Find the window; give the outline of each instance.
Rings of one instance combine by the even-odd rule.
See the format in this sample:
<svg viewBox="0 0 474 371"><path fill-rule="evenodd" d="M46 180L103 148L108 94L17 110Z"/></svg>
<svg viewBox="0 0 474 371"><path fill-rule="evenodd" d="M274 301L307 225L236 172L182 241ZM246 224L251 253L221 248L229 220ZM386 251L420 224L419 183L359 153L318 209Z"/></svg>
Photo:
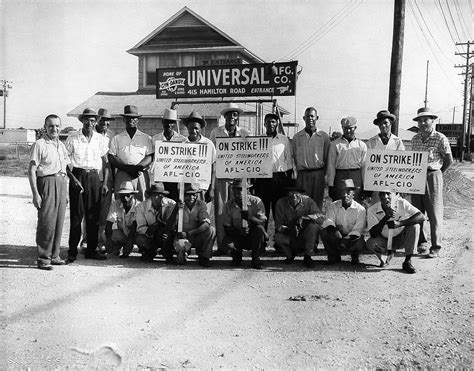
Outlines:
<svg viewBox="0 0 474 371"><path fill-rule="evenodd" d="M151 56L146 56L146 78L145 85L148 86L154 86L156 81L156 69L158 65L158 56L153 56L149 55Z"/></svg>

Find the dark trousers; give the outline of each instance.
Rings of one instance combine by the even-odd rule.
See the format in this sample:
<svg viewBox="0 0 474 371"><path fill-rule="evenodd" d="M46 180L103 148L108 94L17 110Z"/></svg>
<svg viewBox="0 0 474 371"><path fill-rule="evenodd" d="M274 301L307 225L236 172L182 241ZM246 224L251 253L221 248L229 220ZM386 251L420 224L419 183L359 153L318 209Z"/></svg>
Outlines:
<svg viewBox="0 0 474 371"><path fill-rule="evenodd" d="M38 265L46 265L50 264L51 260L60 260L59 254L67 200L67 181L65 177L61 176L50 176L37 179L37 185L38 191L42 199L41 207L38 211L38 221L36 233L36 241L38 252Z"/></svg>
<svg viewBox="0 0 474 371"><path fill-rule="evenodd" d="M252 259L258 259L266 243L265 236L265 231L263 226L258 226L250 225L249 232L248 236L231 236L225 235L223 241L224 247L230 254L234 258L241 258L243 249L252 251Z"/></svg>
<svg viewBox="0 0 474 371"><path fill-rule="evenodd" d="M83 218L85 218L87 238L87 246L86 255L90 255L94 253L97 247L98 241L99 217L100 213L101 183L97 172L87 172L80 169L74 168L72 172L82 185L85 190L81 193L73 186L71 181L69 186L70 208L70 226L69 247L68 256L75 259L78 253L77 249L81 236L81 223Z"/></svg>
<svg viewBox="0 0 474 371"><path fill-rule="evenodd" d="M349 240L344 249L341 243L342 239L337 237L334 232L329 232L325 229L321 229L321 239L325 248L326 252L328 256L328 260L332 260L340 258L342 253L350 253L352 257L358 256L360 251L364 249L365 243L363 236L353 240Z"/></svg>
<svg viewBox="0 0 474 371"><path fill-rule="evenodd" d="M270 212L270 208L271 208L273 219L275 219L275 214L276 202L281 198L285 196L285 188L291 178L291 170L285 172L274 172L272 178L257 178L254 187L255 195L259 197L262 201L264 205L265 209L265 213L267 218L265 225L265 229L269 228L268 227Z"/></svg>
<svg viewBox="0 0 474 371"><path fill-rule="evenodd" d="M173 243L175 235L173 231L167 227L164 226L157 229L152 237L147 236L143 234L137 234L135 241L144 259L148 260L152 260L156 256L159 249L164 258L168 260L173 258L174 250ZM167 234L168 238L162 238L163 234Z"/></svg>

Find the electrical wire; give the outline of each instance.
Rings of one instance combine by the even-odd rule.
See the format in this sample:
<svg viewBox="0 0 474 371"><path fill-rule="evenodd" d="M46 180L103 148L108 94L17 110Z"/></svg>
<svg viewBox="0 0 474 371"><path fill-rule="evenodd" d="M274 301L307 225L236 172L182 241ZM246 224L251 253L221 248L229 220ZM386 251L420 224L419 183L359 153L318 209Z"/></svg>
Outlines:
<svg viewBox="0 0 474 371"><path fill-rule="evenodd" d="M470 31L466 25L466 23L461 11L460 6L458 2L458 0L454 0L454 3L457 15L460 20L461 27L465 35L467 40L471 39L470 38Z"/></svg>
<svg viewBox="0 0 474 371"><path fill-rule="evenodd" d="M457 29L456 24L452 15L452 13L449 4L448 0L446 0L446 3L450 17L454 27L455 32L458 37L458 42L462 41L461 40L459 33Z"/></svg>

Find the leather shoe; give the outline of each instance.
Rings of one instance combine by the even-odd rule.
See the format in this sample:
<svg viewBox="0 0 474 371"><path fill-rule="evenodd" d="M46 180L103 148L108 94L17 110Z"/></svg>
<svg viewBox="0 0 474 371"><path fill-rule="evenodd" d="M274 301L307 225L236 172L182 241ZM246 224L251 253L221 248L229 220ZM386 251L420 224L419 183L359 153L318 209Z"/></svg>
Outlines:
<svg viewBox="0 0 474 371"><path fill-rule="evenodd" d="M49 264L45 264L43 265L38 265L38 269L42 270L46 270L50 271L53 270L53 266Z"/></svg>
<svg viewBox="0 0 474 371"><path fill-rule="evenodd" d="M341 262L341 257L337 257L333 258L328 258L327 262L326 263L327 265L331 265Z"/></svg>
<svg viewBox="0 0 474 371"><path fill-rule="evenodd" d="M68 257L65 261L65 263L66 265L71 264L74 262L75 262L76 258L72 257Z"/></svg>
<svg viewBox="0 0 474 371"><path fill-rule="evenodd" d="M262 269L263 265L262 261L259 259L253 259L251 265L252 268L255 269Z"/></svg>
<svg viewBox="0 0 474 371"><path fill-rule="evenodd" d="M57 259L55 260L51 260L51 265L65 265L67 264L65 260L61 259Z"/></svg>
<svg viewBox="0 0 474 371"><path fill-rule="evenodd" d="M355 254L351 256L351 264L354 265L359 264L360 260L359 262L359 257L358 253L356 256Z"/></svg>
<svg viewBox="0 0 474 371"><path fill-rule="evenodd" d="M285 264L289 265L294 263L294 261L295 257L288 257L284 260L284 264Z"/></svg>
<svg viewBox="0 0 474 371"><path fill-rule="evenodd" d="M305 255L304 257L303 264L306 268L313 268L315 263L313 259L309 255Z"/></svg>
<svg viewBox="0 0 474 371"><path fill-rule="evenodd" d="M429 253L426 257L427 258L432 258L430 259L437 258L439 257L439 249L431 249Z"/></svg>
<svg viewBox="0 0 474 371"><path fill-rule="evenodd" d="M85 259L101 260L105 260L108 258L104 255L99 253L100 252L94 251L93 253L85 255Z"/></svg>
<svg viewBox="0 0 474 371"><path fill-rule="evenodd" d="M403 271L410 274L416 273L416 269L413 266L410 261L407 261L403 263L402 266Z"/></svg>
<svg viewBox="0 0 474 371"><path fill-rule="evenodd" d="M209 268L212 265L209 258L199 257L198 260L198 264L203 267L205 268Z"/></svg>

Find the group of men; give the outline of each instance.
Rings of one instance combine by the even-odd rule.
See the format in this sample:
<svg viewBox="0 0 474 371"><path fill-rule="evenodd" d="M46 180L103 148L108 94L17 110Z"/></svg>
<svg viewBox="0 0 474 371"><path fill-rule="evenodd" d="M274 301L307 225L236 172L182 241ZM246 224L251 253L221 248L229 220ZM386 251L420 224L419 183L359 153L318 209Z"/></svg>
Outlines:
<svg viewBox="0 0 474 371"><path fill-rule="evenodd" d="M160 251L167 264L184 264L191 248L195 248L200 266L210 267L212 254L230 254L235 267L242 264L242 250L251 249L251 266L256 269L262 268L261 255L269 241L268 222L271 212L276 230L273 237L275 245L286 256L285 263L292 264L299 251L304 253L303 264L309 268L314 266L313 254L321 237L330 265L339 262L343 253L349 253L353 264L359 263L359 253L365 245L379 257L381 267L389 263L395 249L405 247L406 257L402 269L410 274L415 272L410 259L419 243L427 241L422 229L425 211L430 221L432 245L428 257L436 257L441 247L443 211L442 196L442 174L452 162L449 144L445 136L434 130L435 114L427 108L419 109L416 118L420 131L412 140L412 150L429 152L426 194L412 196L412 205L395 193L381 192L374 198L376 202L366 210L360 203L363 193L363 170L367 148L403 150L403 142L389 130L397 117L385 110L379 112L373 122L381 131L366 144L355 136L357 121L353 116L341 119L343 136L331 142L327 133L317 129L318 112L314 107L307 108L304 115L305 127L294 135L292 141L279 132L280 117L275 113L266 114L264 121L267 135L272 141L273 177L266 179L256 179L253 183L240 179L215 179L216 137L244 137L252 135L238 124L243 111L234 103L229 103L221 110L225 123L211 131L209 139L202 134L207 122L197 111L182 120L188 131L187 137L174 130L179 121L176 110L166 109L162 118L163 131L152 138L138 129L139 115L137 106L125 106L122 115L126 129L113 137L107 127L113 119L104 108L98 112L87 107L79 117L83 128L69 136L65 145L58 140L62 121L54 114L45 118L45 136L33 145L29 173L34 205L38 210L37 244L39 269L51 270L52 266L73 263L77 257L83 222L87 233L86 259L106 260L106 255L97 248L103 243L107 253L127 258L136 244L144 260L151 262ZM204 143L210 148L212 163L212 176L209 184L185 184L181 200L177 183L154 181L155 143L161 141ZM67 189L69 179L70 221L69 246L67 260L60 259L59 249L66 206ZM323 214L323 202L326 185L332 201ZM215 227L211 223L211 201L214 207ZM363 237L367 227L370 235L367 243ZM217 252L212 250L216 242Z"/></svg>

